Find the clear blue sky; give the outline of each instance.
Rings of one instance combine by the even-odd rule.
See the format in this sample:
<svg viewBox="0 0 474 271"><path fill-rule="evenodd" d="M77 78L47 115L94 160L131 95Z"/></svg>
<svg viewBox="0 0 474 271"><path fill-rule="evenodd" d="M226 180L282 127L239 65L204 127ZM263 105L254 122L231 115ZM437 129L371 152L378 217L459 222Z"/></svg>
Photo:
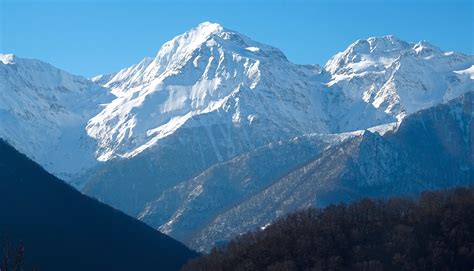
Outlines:
<svg viewBox="0 0 474 271"><path fill-rule="evenodd" d="M328 58L357 39L392 34L408 41L427 40L445 50L453 50L470 54L474 54L474 0L412 0L368 0L272 1L268 0L218 1L156 1L146 0L124 1L100 0L0 0L0 53L13 53L21 57L35 58L43 60L73 73L89 77L94 75L116 71L137 62L146 56L153 56L164 42L204 21L216 22L247 35L256 40L281 48L291 61L303 64L324 64Z"/></svg>

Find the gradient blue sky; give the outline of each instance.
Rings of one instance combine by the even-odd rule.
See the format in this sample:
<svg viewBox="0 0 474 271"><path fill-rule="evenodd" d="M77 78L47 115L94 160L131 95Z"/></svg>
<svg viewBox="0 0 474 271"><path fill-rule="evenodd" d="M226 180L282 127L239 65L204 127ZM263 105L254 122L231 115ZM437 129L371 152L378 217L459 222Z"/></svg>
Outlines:
<svg viewBox="0 0 474 271"><path fill-rule="evenodd" d="M99 74L112 72L136 63L146 56L153 56L164 42L204 21L218 22L228 28L236 30L258 41L270 44L281 49L291 61L303 64L324 64L330 56L344 49L356 39L391 34L408 41L427 40L445 50L453 50L474 55L474 1L470 0L388 0L373 0L267 1L260 0L226 1L162 1L140 0L131 1L93 0L0 0L0 53L13 53L21 57L40 59L73 73L89 77Z"/></svg>

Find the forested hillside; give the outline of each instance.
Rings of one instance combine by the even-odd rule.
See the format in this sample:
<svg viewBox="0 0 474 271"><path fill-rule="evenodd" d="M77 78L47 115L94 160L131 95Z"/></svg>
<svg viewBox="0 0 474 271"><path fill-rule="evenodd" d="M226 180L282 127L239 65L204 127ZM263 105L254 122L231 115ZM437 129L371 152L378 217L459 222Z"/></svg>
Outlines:
<svg viewBox="0 0 474 271"><path fill-rule="evenodd" d="M205 270L472 270L474 263L474 187L423 193L419 199L395 198L384 200L364 199L349 205L344 204L332 205L323 209L309 209L292 214L275 222L262 230L246 234L232 241L223 248L214 250L208 255L188 263L182 270L188 271Z"/></svg>

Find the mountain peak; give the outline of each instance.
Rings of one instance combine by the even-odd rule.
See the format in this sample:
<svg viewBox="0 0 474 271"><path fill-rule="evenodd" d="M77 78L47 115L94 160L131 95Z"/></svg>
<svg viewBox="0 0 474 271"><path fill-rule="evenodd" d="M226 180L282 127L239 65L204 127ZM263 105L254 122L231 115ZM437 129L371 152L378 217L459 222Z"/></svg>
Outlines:
<svg viewBox="0 0 474 271"><path fill-rule="evenodd" d="M189 52L194 50L199 47L203 44L213 36L223 32L228 31L224 27L219 24L206 21L202 23L197 26L165 43L160 49L156 57L158 58L163 57L169 54L176 54Z"/></svg>
<svg viewBox="0 0 474 271"><path fill-rule="evenodd" d="M378 44L383 44L396 46L397 45L405 45L408 43L393 35L384 35L386 36L374 37L370 37L366 40L373 46L375 46Z"/></svg>
<svg viewBox="0 0 474 271"><path fill-rule="evenodd" d="M16 61L16 56L13 54L1 54L0 52L0 62L2 62L4 64L14 64Z"/></svg>
<svg viewBox="0 0 474 271"><path fill-rule="evenodd" d="M393 51L397 51L406 50L410 48L410 44L400 39L393 35L385 35L387 36L375 37L370 37L366 39L360 39L355 42L348 47L343 53L347 55L364 54L373 54L388 53Z"/></svg>
<svg viewBox="0 0 474 271"><path fill-rule="evenodd" d="M328 76L315 76L315 68L290 63L279 49L255 41L238 32L225 28L218 23L205 22L163 44L155 58L148 58L137 64L110 76L97 77L93 80L109 88L119 99L108 105L101 113L90 120L87 127L88 135L99 142L99 160L107 160L117 157L132 157L157 144L164 144L168 137L184 127L203 127L224 119L237 130L250 128L254 131L258 129L279 131L280 127L264 125L265 121L289 128L285 136L292 136L297 133L338 132L358 129L395 121L397 117L413 112L421 107L410 101L422 101L416 89L428 89L432 83L428 67L433 66L428 60L415 54L412 48L414 44L403 41L392 35L358 40L332 58L325 67ZM321 90L323 84L335 91L342 90L341 98L334 105L326 106L327 101L333 99ZM431 91L423 97L423 102L427 107L433 100L440 101L444 92L436 89L440 94L435 100ZM354 112L364 111L364 117L354 118L345 107L351 107ZM434 66L439 66L442 73L455 67L436 62ZM411 78L411 70L420 73L426 71L426 76ZM470 67L464 64L465 59L461 57L460 63L458 71ZM311 115L312 119L298 117L303 115ZM403 57L403 69L394 75L400 68ZM220 152L216 152L216 157L222 157Z"/></svg>
<svg viewBox="0 0 474 271"><path fill-rule="evenodd" d="M207 21L200 23L198 26L192 29L193 30L207 31L212 33L214 32L218 32L224 30L224 27L218 23L208 22L210 21Z"/></svg>
<svg viewBox="0 0 474 271"><path fill-rule="evenodd" d="M370 37L366 39L360 39L348 46L346 50L337 54L329 60L325 67L326 70L333 74L345 71L348 66L357 66L353 68L367 67L367 65L355 65L355 63L363 63L370 64L369 66L375 62L380 62L384 66L388 66L395 60L409 51L413 50L418 54L417 47L420 51L424 48L437 48L424 41L415 44L404 41L393 35L385 35L387 36L375 37Z"/></svg>
<svg viewBox="0 0 474 271"><path fill-rule="evenodd" d="M194 47L203 43L207 40L214 35L227 31L224 27L219 24L206 21L191 29L183 34L176 37L170 41L164 44L162 48L168 45L169 46L175 44L176 42L183 43L187 45L187 47Z"/></svg>
<svg viewBox="0 0 474 271"><path fill-rule="evenodd" d="M362 55L377 55L384 54L384 56L390 56L395 52L399 52L410 48L409 43L403 41L396 37L392 35L387 35L380 37L370 37L366 39L360 39L351 44L343 51L337 54L328 61L326 68L332 69L331 72L335 71L337 67L346 65L349 63L359 62L363 58Z"/></svg>
<svg viewBox="0 0 474 271"><path fill-rule="evenodd" d="M227 59L233 62L238 62L244 59L254 62L263 60L288 62L286 56L277 48L261 43L257 42L246 36L236 31L224 27L220 24L206 21L191 29L186 32L175 37L162 45L155 57L143 59L141 62L128 68L123 69L116 73L105 75L96 76L92 80L97 83L101 84L112 89L112 93L118 96L122 95L120 88L136 86L144 82L151 82L155 80L160 80L173 74L178 74L185 66L195 72L200 72L199 62L201 66L213 66L215 61L218 65L228 65Z"/></svg>
<svg viewBox="0 0 474 271"><path fill-rule="evenodd" d="M413 50L418 54L430 54L434 52L441 52L441 50L437 47L433 45L425 40L422 40L412 46Z"/></svg>
<svg viewBox="0 0 474 271"><path fill-rule="evenodd" d="M261 56L269 54L273 57L275 56L287 60L283 53L278 49L268 45L257 42L242 34L236 31L228 29L217 23L207 22L207 21L200 24L196 27L180 35L165 43L160 49L156 57L160 62L174 59L175 60L186 58L196 50L202 46L211 47L215 46L229 50L234 51L239 54L245 54L249 52L254 53L252 54L262 53Z"/></svg>

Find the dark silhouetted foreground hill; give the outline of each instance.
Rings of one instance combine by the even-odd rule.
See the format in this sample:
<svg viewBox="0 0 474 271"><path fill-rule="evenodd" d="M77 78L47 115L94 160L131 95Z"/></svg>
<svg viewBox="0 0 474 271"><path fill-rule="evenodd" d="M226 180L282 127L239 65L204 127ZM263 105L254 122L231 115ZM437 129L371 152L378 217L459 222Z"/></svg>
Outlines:
<svg viewBox="0 0 474 271"><path fill-rule="evenodd" d="M292 214L259 231L246 234L236 239L221 249L214 249L209 255L193 260L185 266L183 270L334 270L471 270L474 266L474 187L435 192L424 192L418 200L394 198L389 200L376 200L364 199L349 205L332 205L324 209L309 209Z"/></svg>
<svg viewBox="0 0 474 271"><path fill-rule="evenodd" d="M69 270L114 270L178 270L194 253L179 242L112 208L81 194L49 173L4 142L0 139L0 238L14 242L22 241L24 245L27 269L35 267L40 271Z"/></svg>

